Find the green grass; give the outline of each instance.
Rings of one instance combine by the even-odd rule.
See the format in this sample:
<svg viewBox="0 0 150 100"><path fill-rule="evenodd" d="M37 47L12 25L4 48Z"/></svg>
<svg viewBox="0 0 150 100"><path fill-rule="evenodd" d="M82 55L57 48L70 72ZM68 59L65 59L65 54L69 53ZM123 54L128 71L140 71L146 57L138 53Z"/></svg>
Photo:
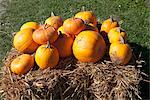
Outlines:
<svg viewBox="0 0 150 100"><path fill-rule="evenodd" d="M74 16L74 14L81 10L82 6L85 6L86 11L87 10L92 10L100 20L101 21L107 18L111 15L112 15L118 18L123 21L123 24L121 24L121 27L125 29L127 32L128 36L128 40L131 42L141 46L143 46L137 49L142 51L144 55L144 60L146 60L148 64L147 63L147 68L148 70L149 63L149 59L150 39L150 29L149 31L150 25L150 1L148 0L12 0L10 3L8 0L4 0L7 2L4 2L3 6L6 7L6 13L4 13L0 19L0 60L5 56L6 52L9 51L12 46L12 38L11 33L14 32L19 31L20 26L24 23L28 21L35 21L41 23L43 23L45 19L49 17L51 12L53 11L56 15L60 15L65 19ZM1 60L0 63L0 65L2 65ZM145 49L140 49L143 48Z"/></svg>

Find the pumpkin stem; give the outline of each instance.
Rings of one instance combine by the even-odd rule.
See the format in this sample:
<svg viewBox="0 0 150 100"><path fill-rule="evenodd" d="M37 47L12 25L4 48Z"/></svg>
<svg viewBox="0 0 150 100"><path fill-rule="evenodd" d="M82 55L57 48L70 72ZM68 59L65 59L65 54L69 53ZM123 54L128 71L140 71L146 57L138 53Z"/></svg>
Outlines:
<svg viewBox="0 0 150 100"><path fill-rule="evenodd" d="M35 53L34 52L31 56L35 57Z"/></svg>
<svg viewBox="0 0 150 100"><path fill-rule="evenodd" d="M59 31L58 34L60 37L63 37L63 35L61 31Z"/></svg>
<svg viewBox="0 0 150 100"><path fill-rule="evenodd" d="M82 6L82 7L81 11L85 11L85 6Z"/></svg>
<svg viewBox="0 0 150 100"><path fill-rule="evenodd" d="M125 42L122 36L120 34L120 42L121 44L125 44Z"/></svg>
<svg viewBox="0 0 150 100"><path fill-rule="evenodd" d="M46 48L51 48L50 43L48 40Z"/></svg>
<svg viewBox="0 0 150 100"><path fill-rule="evenodd" d="M13 36L15 36L17 32L13 32L12 35Z"/></svg>
<svg viewBox="0 0 150 100"><path fill-rule="evenodd" d="M125 30L124 29L120 27L121 32L125 32Z"/></svg>
<svg viewBox="0 0 150 100"><path fill-rule="evenodd" d="M111 23L114 21L113 16L111 14L110 19Z"/></svg>
<svg viewBox="0 0 150 100"><path fill-rule="evenodd" d="M88 25L88 22L85 20L83 20L83 23L86 25Z"/></svg>
<svg viewBox="0 0 150 100"><path fill-rule="evenodd" d="M51 13L51 17L54 16L56 15L52 12Z"/></svg>
<svg viewBox="0 0 150 100"><path fill-rule="evenodd" d="M117 32L121 33L121 28L119 26L117 29Z"/></svg>
<svg viewBox="0 0 150 100"><path fill-rule="evenodd" d="M47 24L47 22L44 26L44 29L47 29L50 25Z"/></svg>

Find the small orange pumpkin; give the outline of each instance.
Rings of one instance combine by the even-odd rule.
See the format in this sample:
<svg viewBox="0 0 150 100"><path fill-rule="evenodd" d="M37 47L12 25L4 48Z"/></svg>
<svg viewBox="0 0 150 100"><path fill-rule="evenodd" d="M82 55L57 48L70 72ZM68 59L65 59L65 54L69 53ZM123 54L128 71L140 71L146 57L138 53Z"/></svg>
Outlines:
<svg viewBox="0 0 150 100"><path fill-rule="evenodd" d="M34 57L30 55L26 54L23 54L14 59L11 63L11 67L10 68L13 73L21 75L21 74L25 74L26 73L33 67L34 63Z"/></svg>
<svg viewBox="0 0 150 100"><path fill-rule="evenodd" d="M132 56L132 51L129 45L128 44L116 43L112 43L110 46L109 54L112 61L113 62L117 64L123 65L127 64L130 60Z"/></svg>
<svg viewBox="0 0 150 100"><path fill-rule="evenodd" d="M53 14L51 14L51 17L47 18L45 22L45 24L47 24L52 26L57 30L61 25L62 27L63 21L62 19L61 16L56 16Z"/></svg>
<svg viewBox="0 0 150 100"><path fill-rule="evenodd" d="M108 36L109 42L112 43L119 42L120 43L121 42L121 38L123 38L126 43L127 37L125 30L124 32L120 27L116 27L114 28L113 28L109 31Z"/></svg>
<svg viewBox="0 0 150 100"><path fill-rule="evenodd" d="M44 69L49 68L47 67L53 68L58 64L59 58L59 54L57 49L53 46L49 44L49 41L48 44L42 45L37 49L35 56L35 60L40 69Z"/></svg>
<svg viewBox="0 0 150 100"><path fill-rule="evenodd" d="M83 31L79 33L77 37L75 39L73 45L73 53L76 58L80 61L85 62L96 62L102 58L104 54L106 49L106 45L104 40L103 38L98 32L94 31L86 30L88 31Z"/></svg>
<svg viewBox="0 0 150 100"><path fill-rule="evenodd" d="M58 39L54 42L54 45L57 49L59 53L59 56L62 57L67 57L72 55L72 46L74 39L69 35L62 33L60 32L62 31L59 31L59 35Z"/></svg>
<svg viewBox="0 0 150 100"><path fill-rule="evenodd" d="M90 23L91 24L87 24L85 30L90 30L98 32L98 28L92 24Z"/></svg>
<svg viewBox="0 0 150 100"><path fill-rule="evenodd" d="M75 18L80 18L88 24L91 23L95 26L97 25L97 18L96 17L92 11L80 11L82 12L78 12L75 16Z"/></svg>
<svg viewBox="0 0 150 100"><path fill-rule="evenodd" d="M20 29L21 30L30 28L35 30L35 29L39 28L39 24L36 22L27 22L23 24Z"/></svg>
<svg viewBox="0 0 150 100"><path fill-rule="evenodd" d="M103 32L103 31L107 33L113 28L114 28L119 26L118 22L113 19L114 18L110 18L106 20L102 23L101 28L101 30L99 31Z"/></svg>
<svg viewBox="0 0 150 100"><path fill-rule="evenodd" d="M46 44L48 40L49 41L51 42L49 43L53 43L58 37L57 31L51 26L50 26L46 24L44 25L41 26L41 27L34 31L32 36L34 41L39 44Z"/></svg>
<svg viewBox="0 0 150 100"><path fill-rule="evenodd" d="M73 35L76 35L80 32L85 29L85 25L82 19L76 18L68 18L70 19L66 19L63 24L64 29L65 33Z"/></svg>
<svg viewBox="0 0 150 100"><path fill-rule="evenodd" d="M15 48L19 51L23 53L31 53L35 52L39 45L33 41L32 37L33 31L32 29L26 29L19 31L14 37L13 43Z"/></svg>

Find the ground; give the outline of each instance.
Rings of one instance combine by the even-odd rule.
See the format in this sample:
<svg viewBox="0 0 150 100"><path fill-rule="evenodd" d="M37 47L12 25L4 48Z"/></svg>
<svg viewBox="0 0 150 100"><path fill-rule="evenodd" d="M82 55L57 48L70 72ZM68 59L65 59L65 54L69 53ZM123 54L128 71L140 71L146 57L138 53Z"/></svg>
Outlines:
<svg viewBox="0 0 150 100"><path fill-rule="evenodd" d="M150 25L150 1L148 0L4 0L0 0L1 1L2 1L0 8L0 39L0 65L2 65L1 61L4 57L7 51L9 51L12 46L12 37L11 33L19 31L20 26L24 23L28 21L34 21L38 22L42 24L43 23L45 19L49 17L51 12L53 11L56 15L60 15L65 19L74 16L75 13L81 10L82 7L84 6L86 10L92 10L96 15L100 22L107 18L111 15L118 19L122 22L121 27L126 30L128 37L129 42L130 42L133 49L136 53L138 56L139 52L142 52L142 59L146 61L146 63L143 69L142 70L148 74L149 74L149 59L150 39L150 35L149 31Z"/></svg>

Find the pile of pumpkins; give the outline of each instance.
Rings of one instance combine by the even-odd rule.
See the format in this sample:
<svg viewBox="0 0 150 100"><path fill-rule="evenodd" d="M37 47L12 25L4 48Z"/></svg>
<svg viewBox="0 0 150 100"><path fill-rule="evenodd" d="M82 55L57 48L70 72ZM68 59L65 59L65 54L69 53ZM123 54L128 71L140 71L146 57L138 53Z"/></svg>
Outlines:
<svg viewBox="0 0 150 100"><path fill-rule="evenodd" d="M63 58L67 57L72 56L74 55L76 59L82 62L97 62L102 59L104 55L106 52L106 48L108 44L100 33L106 34L104 35L108 37L110 43L111 43L109 50L109 55L112 61L113 62L119 65L123 65L127 64L132 56L132 52L130 46L126 43L127 39L127 37L126 33L123 29L119 27L119 25L117 21L110 18L104 21L102 24L100 29L97 28L97 24L98 22L96 17L92 11L82 11L77 13L74 17L66 19L64 22L60 16L56 16L52 13L51 17L48 18L43 25L40 25L36 22L27 22L21 26L20 31L16 33L13 40L13 44L16 49L23 54L15 58L11 63L11 64L10 68L13 73L21 75L26 73L33 67L35 63L39 66L40 69L45 69L49 67L51 68L55 68L59 61L59 58Z"/></svg>

